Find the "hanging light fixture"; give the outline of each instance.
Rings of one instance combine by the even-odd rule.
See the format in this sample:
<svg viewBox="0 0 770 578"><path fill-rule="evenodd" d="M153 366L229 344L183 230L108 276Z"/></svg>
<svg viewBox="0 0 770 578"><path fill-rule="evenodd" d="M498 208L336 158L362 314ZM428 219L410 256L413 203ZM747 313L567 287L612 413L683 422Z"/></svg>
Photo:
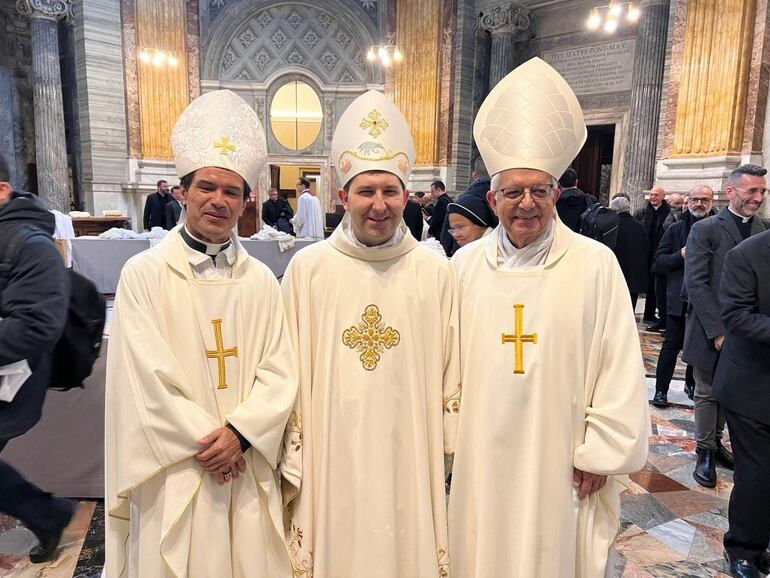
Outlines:
<svg viewBox="0 0 770 578"><path fill-rule="evenodd" d="M632 2L616 2L612 1L606 5L591 8L586 24L587 28L592 31L602 29L609 34L616 32L622 20L626 21L633 24L639 21L641 14L641 10Z"/></svg>
<svg viewBox="0 0 770 578"><path fill-rule="evenodd" d="M403 61L403 54L395 44L386 44L382 45L374 45L369 48L367 52L367 60L370 62L378 61L384 67L388 67L395 63L399 63Z"/></svg>

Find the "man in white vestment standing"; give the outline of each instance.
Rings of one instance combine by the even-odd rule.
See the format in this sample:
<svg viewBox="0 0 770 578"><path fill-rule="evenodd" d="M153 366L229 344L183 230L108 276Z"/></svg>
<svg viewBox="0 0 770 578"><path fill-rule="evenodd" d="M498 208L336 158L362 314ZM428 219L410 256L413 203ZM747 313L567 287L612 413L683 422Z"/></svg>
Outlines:
<svg viewBox="0 0 770 578"><path fill-rule="evenodd" d="M319 200L309 188L311 182L303 177L298 181L297 188L299 196L297 202L297 211L294 217L291 221L295 229L297 238L311 238L317 240L324 240L323 214Z"/></svg>
<svg viewBox="0 0 770 578"><path fill-rule="evenodd" d="M409 127L400 111L383 94L372 90L357 98L341 116L332 141L332 158L343 188L337 191L347 213L329 240L305 248L292 259L282 282L288 318L299 361L300 393L296 420L290 421L281 473L298 488L302 476L300 492L291 505L287 538L295 578L436 578L448 576L448 564L444 467L444 411L456 418L454 399L460 397L454 276L448 261L416 241L401 218L409 194L405 187L415 155Z"/></svg>
<svg viewBox="0 0 770 578"><path fill-rule="evenodd" d="M458 275L460 306L462 394L449 508L449 528L452 578L601 578L607 571L609 554L618 530L621 491L627 475L642 468L647 456L649 424L644 373L637 330L624 278L612 252L601 244L571 231L559 220L554 207L559 195L556 180L575 158L587 136L579 103L562 76L536 57L509 73L488 95L476 117L474 137L492 178L488 200L501 222L495 232L459 250L452 259Z"/></svg>
<svg viewBox="0 0 770 578"><path fill-rule="evenodd" d="M107 364L106 433L107 577L288 578L292 573L285 542L277 468L286 426L297 392L295 363L279 285L269 269L248 255L233 232L251 188L256 186L266 154L265 137L256 113L231 91L214 91L194 100L176 121L171 138L187 216L158 245L132 258L124 267L117 291Z"/></svg>

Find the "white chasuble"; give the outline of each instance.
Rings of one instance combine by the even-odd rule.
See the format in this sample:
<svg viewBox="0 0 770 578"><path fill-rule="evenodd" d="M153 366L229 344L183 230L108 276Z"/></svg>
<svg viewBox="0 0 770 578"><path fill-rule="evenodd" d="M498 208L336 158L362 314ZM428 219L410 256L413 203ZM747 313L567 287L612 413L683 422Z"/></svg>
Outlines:
<svg viewBox="0 0 770 578"><path fill-rule="evenodd" d="M117 292L108 355L106 402L106 459L107 546L106 575L110 577L272 578L291 577L291 568L285 543L277 468L287 421L296 398L297 386L293 352L277 281L267 267L248 256L239 244L231 279L195 279L177 228L156 247L134 257L124 266ZM252 444L245 454L246 470L239 478L220 486L213 475L201 469L194 456L203 449L196 441L229 422Z"/></svg>
<svg viewBox="0 0 770 578"><path fill-rule="evenodd" d="M345 219L328 240L303 249L291 261L282 282L290 328L299 356L300 394L296 419L289 425L282 471L287 480L302 488L290 506L287 539L296 578L433 578L448 576L443 417L459 387L459 369L454 278L449 261L417 243L407 230L398 244L378 249L357 247L344 233ZM455 415L449 416L447 427L454 427Z"/></svg>
<svg viewBox="0 0 770 578"><path fill-rule="evenodd" d="M462 394L449 508L449 529L452 578L601 578L619 527L619 497L629 474L642 468L646 459L650 426L644 372L637 330L626 284L612 252L603 245L576 234L557 220L555 237L544 266L522 270L498 268L498 235L493 234L461 249L452 260L458 275L460 305ZM580 501L572 484L573 467L587 472L609 475L608 484L599 492Z"/></svg>

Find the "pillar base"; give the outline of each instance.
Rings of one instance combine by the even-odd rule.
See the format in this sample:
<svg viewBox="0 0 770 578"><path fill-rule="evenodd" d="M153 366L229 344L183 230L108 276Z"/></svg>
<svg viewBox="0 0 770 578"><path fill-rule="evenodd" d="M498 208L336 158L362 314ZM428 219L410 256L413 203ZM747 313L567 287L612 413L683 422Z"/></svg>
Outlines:
<svg viewBox="0 0 770 578"><path fill-rule="evenodd" d="M724 200L724 191L730 172L742 164L757 161L751 157L738 155L724 155L726 156L702 157L684 157L659 160L657 164L655 184L663 187L668 193L677 192L685 194L693 187L697 185L707 185L715 191L715 200Z"/></svg>
<svg viewBox="0 0 770 578"><path fill-rule="evenodd" d="M448 187L447 178L449 169L445 166L414 166L407 185L407 189L411 192L423 191L424 192L429 192L431 183L437 180L442 180ZM448 192L452 192L454 196L460 193L448 190Z"/></svg>

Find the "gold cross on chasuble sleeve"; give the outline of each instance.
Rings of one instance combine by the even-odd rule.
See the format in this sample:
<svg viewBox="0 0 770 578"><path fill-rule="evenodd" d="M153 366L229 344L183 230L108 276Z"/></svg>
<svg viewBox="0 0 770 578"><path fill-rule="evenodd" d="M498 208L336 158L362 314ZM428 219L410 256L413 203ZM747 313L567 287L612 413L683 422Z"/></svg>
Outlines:
<svg viewBox="0 0 770 578"><path fill-rule="evenodd" d="M524 374L523 361L523 343L530 343L537 344L537 333L527 335L523 334L523 314L524 304L514 304L515 324L514 334L502 333L502 344L510 343L514 343L514 374Z"/></svg>
<svg viewBox="0 0 770 578"><path fill-rule="evenodd" d="M212 321L214 329L216 349L212 351L206 349L206 356L210 359L217 359L218 371L218 384L217 389L225 389L229 386L226 381L226 358L231 357L238 358L238 352L237 345L231 348L225 349L223 344L222 329L222 319L216 319Z"/></svg>

